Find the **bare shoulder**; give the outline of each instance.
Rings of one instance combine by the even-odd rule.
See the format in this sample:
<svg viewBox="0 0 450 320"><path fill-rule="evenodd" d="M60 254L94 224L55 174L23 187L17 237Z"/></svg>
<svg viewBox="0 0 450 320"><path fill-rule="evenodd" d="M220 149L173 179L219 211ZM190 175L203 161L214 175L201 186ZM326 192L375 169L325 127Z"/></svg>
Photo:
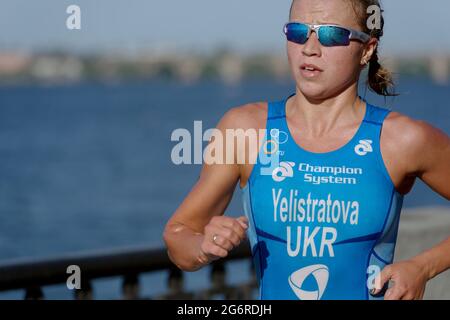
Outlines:
<svg viewBox="0 0 450 320"><path fill-rule="evenodd" d="M392 112L386 117L383 128L387 135L393 138L400 144L407 148L420 149L425 146L434 143L438 144L448 139L448 136L441 130L422 120L417 120L398 112Z"/></svg>
<svg viewBox="0 0 450 320"><path fill-rule="evenodd" d="M265 126L267 115L267 102L255 102L231 108L227 111L222 118L219 123L219 127L229 129L242 129L246 130L251 128L256 129L264 128Z"/></svg>
<svg viewBox="0 0 450 320"><path fill-rule="evenodd" d="M420 163L427 152L433 152L449 145L449 137L441 130L422 120L417 120L398 112L391 112L384 121L382 133L382 147L396 155L396 159L403 162L409 172L417 171L420 167Z"/></svg>

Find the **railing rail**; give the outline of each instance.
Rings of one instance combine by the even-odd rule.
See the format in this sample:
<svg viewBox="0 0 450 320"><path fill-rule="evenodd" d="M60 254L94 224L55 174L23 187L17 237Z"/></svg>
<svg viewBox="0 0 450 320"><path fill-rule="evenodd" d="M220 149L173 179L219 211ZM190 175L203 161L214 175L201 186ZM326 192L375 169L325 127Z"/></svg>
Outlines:
<svg viewBox="0 0 450 320"><path fill-rule="evenodd" d="M100 251L66 255L55 258L47 259L14 260L0 263L0 291L26 289L25 299L40 299L45 298L41 287L58 284L65 284L69 276L66 269L73 264L81 269L81 289L74 290L74 299L92 299L93 295L91 282L97 279L119 276L123 278L122 285L123 299L139 299L139 275L147 272L168 271L167 284L168 292L152 298L157 299L209 299L216 295L222 295L226 298L241 299L252 299L252 293L256 287L248 240L232 251L227 258L216 261L211 264L211 271L210 275L211 287L204 290L198 290L194 292L184 291L184 273L173 264L168 257L165 249L158 248L136 247L121 248L104 251ZM228 285L225 280L225 264L233 260L240 260L243 259L249 260L249 266L251 277L248 282L234 286Z"/></svg>

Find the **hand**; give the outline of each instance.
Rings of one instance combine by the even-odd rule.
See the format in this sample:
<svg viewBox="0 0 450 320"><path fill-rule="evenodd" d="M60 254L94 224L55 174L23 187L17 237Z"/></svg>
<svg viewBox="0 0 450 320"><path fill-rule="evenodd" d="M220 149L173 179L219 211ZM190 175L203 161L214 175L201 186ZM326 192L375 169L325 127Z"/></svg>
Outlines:
<svg viewBox="0 0 450 320"><path fill-rule="evenodd" d="M415 261L411 260L407 260L389 265L384 268L377 279L378 286L373 294L378 294L385 283L390 280L395 284L385 292L384 300L422 300L424 295L426 284L429 279L423 267Z"/></svg>
<svg viewBox="0 0 450 320"><path fill-rule="evenodd" d="M206 264L217 259L226 257L231 250L239 245L246 237L246 231L248 228L248 220L244 215L238 218L234 218L225 216L214 216L205 227L204 232L204 237L200 247L200 255L199 259L202 263Z"/></svg>

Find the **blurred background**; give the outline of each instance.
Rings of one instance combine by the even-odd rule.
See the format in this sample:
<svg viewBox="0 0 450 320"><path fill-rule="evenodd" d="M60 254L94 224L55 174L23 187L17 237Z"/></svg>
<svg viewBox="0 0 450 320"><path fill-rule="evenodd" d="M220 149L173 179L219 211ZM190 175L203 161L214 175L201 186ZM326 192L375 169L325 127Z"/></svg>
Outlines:
<svg viewBox="0 0 450 320"><path fill-rule="evenodd" d="M193 120L203 120L203 129L214 127L221 117L229 108L250 102L282 99L295 91L295 86L289 74L282 27L288 18L290 0L165 1L83 0L0 0L0 263L22 259L54 257L69 253L139 245L163 248L162 234L165 223L197 180L201 165L173 165L170 155L175 142L170 141L172 131L178 128L193 130ZM384 99L366 89L363 76L359 93L370 102L428 122L448 134L450 130L450 37L448 23L450 4L447 0L435 0L429 3L417 0L384 0L386 25L380 48L381 62L395 73L400 97ZM445 238L450 232L450 203L418 180L413 190L405 199L398 255L407 258ZM95 284L95 298L115 299L120 297L120 282L116 279L104 279ZM162 272L142 277L142 291L150 296L165 289L165 276ZM69 16L65 9L73 3L81 8L81 30L69 30L65 24ZM62 284L45 288L45 298L61 299L70 298L72 293ZM193 288L208 285L204 270L190 275L186 286ZM449 275L445 274L440 282L441 288L429 293L429 297L444 298L443 292L450 291ZM226 213L236 217L242 214L240 195L237 191ZM232 283L248 277L237 262L227 276ZM23 290L0 292L0 299L23 298Z"/></svg>

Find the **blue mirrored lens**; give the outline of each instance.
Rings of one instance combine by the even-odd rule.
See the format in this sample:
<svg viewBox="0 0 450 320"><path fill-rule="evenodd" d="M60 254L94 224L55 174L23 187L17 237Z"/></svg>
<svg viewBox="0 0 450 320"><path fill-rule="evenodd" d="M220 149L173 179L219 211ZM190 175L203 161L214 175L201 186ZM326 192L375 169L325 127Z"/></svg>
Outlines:
<svg viewBox="0 0 450 320"><path fill-rule="evenodd" d="M327 46L347 46L350 42L350 38L349 40L350 32L347 30L339 27L331 26L324 26L319 28L319 40L322 45Z"/></svg>
<svg viewBox="0 0 450 320"><path fill-rule="evenodd" d="M300 23L288 23L286 26L285 32L287 39L288 40L296 43L303 44L307 41L308 30L308 26Z"/></svg>

